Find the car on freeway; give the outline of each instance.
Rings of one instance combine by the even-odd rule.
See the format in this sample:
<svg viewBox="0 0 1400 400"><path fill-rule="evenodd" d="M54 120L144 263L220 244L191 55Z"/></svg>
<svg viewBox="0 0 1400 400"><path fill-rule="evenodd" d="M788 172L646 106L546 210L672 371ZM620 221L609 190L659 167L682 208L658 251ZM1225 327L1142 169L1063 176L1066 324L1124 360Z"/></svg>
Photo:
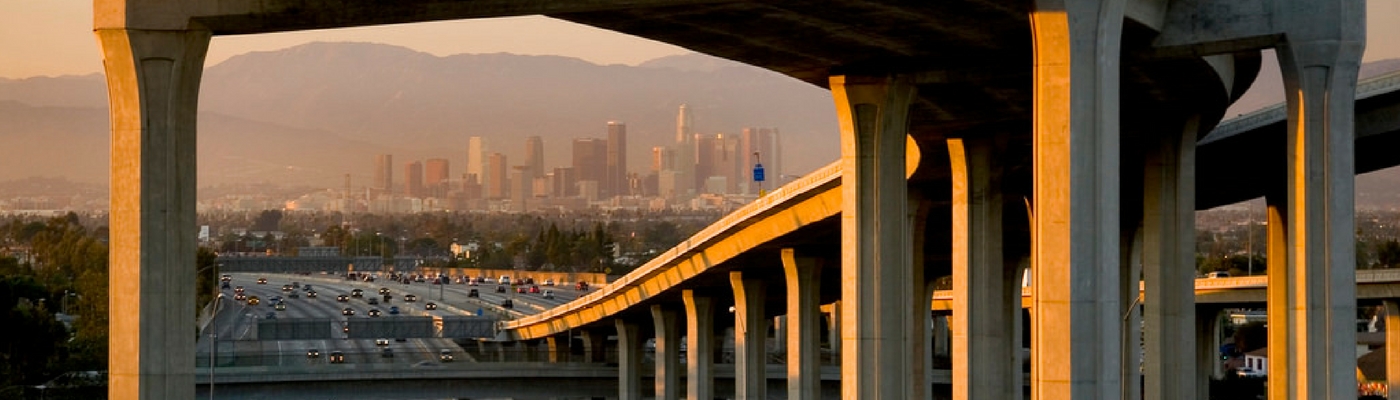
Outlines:
<svg viewBox="0 0 1400 400"><path fill-rule="evenodd" d="M287 292L292 292L293 290L294 289L292 285L288 284L282 287L282 291Z"/></svg>
<svg viewBox="0 0 1400 400"><path fill-rule="evenodd" d="M1241 378L1262 378L1268 376L1265 372L1246 367L1236 369L1236 375Z"/></svg>
<svg viewBox="0 0 1400 400"><path fill-rule="evenodd" d="M347 307L342 310L342 315L347 316L353 316L355 313L354 309L350 308Z"/></svg>
<svg viewBox="0 0 1400 400"><path fill-rule="evenodd" d="M247 298L247 304L250 305L255 306L259 304L260 303L260 299L256 296L251 296Z"/></svg>
<svg viewBox="0 0 1400 400"><path fill-rule="evenodd" d="M243 294L245 290L243 286L239 285L240 286L235 286L234 291L238 294Z"/></svg>
<svg viewBox="0 0 1400 400"><path fill-rule="evenodd" d="M385 288L380 288L378 292L381 295L385 295L390 293L390 288L389 290L386 286Z"/></svg>
<svg viewBox="0 0 1400 400"><path fill-rule="evenodd" d="M246 295L243 294L243 293L239 293L234 296L234 300L237 301L246 301L247 299Z"/></svg>
<svg viewBox="0 0 1400 400"><path fill-rule="evenodd" d="M259 284L267 284L267 280L265 277L261 277L257 279L256 283Z"/></svg>
<svg viewBox="0 0 1400 400"><path fill-rule="evenodd" d="M407 340L408 339L401 337L399 337L394 339L395 342L406 342Z"/></svg>
<svg viewBox="0 0 1400 400"><path fill-rule="evenodd" d="M388 313L391 315L396 315L400 314L400 309L396 306L392 306L391 308L390 306Z"/></svg>
<svg viewBox="0 0 1400 400"><path fill-rule="evenodd" d="M427 280L426 279L423 275L419 275L414 279L414 281L419 283L423 283Z"/></svg>
<svg viewBox="0 0 1400 400"><path fill-rule="evenodd" d="M345 358L343 352L339 351L333 351L329 354L328 361L331 363L337 364L345 362Z"/></svg>
<svg viewBox="0 0 1400 400"><path fill-rule="evenodd" d="M316 291L310 291L308 292L307 293L307 297L310 298L317 298L318 294Z"/></svg>
<svg viewBox="0 0 1400 400"><path fill-rule="evenodd" d="M392 348L384 348L381 352L381 357L384 358L393 358L394 354Z"/></svg>
<svg viewBox="0 0 1400 400"><path fill-rule="evenodd" d="M543 291L542 296L545 299L555 299L555 295L553 291L551 290L547 290Z"/></svg>
<svg viewBox="0 0 1400 400"><path fill-rule="evenodd" d="M371 317L378 317L382 314L381 313L378 309L370 309L368 312L368 316Z"/></svg>
<svg viewBox="0 0 1400 400"><path fill-rule="evenodd" d="M378 346L388 346L389 344L389 340L385 338L380 338L375 340L375 344Z"/></svg>
<svg viewBox="0 0 1400 400"><path fill-rule="evenodd" d="M503 275L496 281L500 285L507 285L511 284L511 277L507 275Z"/></svg>
<svg viewBox="0 0 1400 400"><path fill-rule="evenodd" d="M294 289L298 289L302 286L301 285L299 282L295 281L293 281L291 285Z"/></svg>
<svg viewBox="0 0 1400 400"><path fill-rule="evenodd" d="M439 353L439 358L441 362L452 362L455 358L452 353L450 349L441 349Z"/></svg>
<svg viewBox="0 0 1400 400"><path fill-rule="evenodd" d="M222 274L221 277L221 281L224 282L230 282L232 278L230 274Z"/></svg>
<svg viewBox="0 0 1400 400"><path fill-rule="evenodd" d="M555 286L555 281L551 278L543 280L543 285L545 286Z"/></svg>
<svg viewBox="0 0 1400 400"><path fill-rule="evenodd" d="M504 299L499 305L503 308L512 309L513 307L513 301L510 299Z"/></svg>
<svg viewBox="0 0 1400 400"><path fill-rule="evenodd" d="M373 297L369 298L368 297L367 304L372 305L378 305L379 303L378 299Z"/></svg>
<svg viewBox="0 0 1400 400"><path fill-rule="evenodd" d="M339 302L348 302L349 296L345 295L346 294L342 294L337 296L336 301Z"/></svg>
<svg viewBox="0 0 1400 400"><path fill-rule="evenodd" d="M351 297L353 297L358 298L363 297L363 293L362 289L353 289L351 292Z"/></svg>
<svg viewBox="0 0 1400 400"><path fill-rule="evenodd" d="M436 310L437 308L437 304L433 302L429 302L425 304L424 308L427 310Z"/></svg>
<svg viewBox="0 0 1400 400"><path fill-rule="evenodd" d="M541 293L541 291L540 287L536 285L532 285L529 289L529 293Z"/></svg>
<svg viewBox="0 0 1400 400"><path fill-rule="evenodd" d="M416 302L417 300L417 296L413 294L408 294L404 296L404 301L407 302Z"/></svg>
<svg viewBox="0 0 1400 400"><path fill-rule="evenodd" d="M505 293L506 291L505 287L503 286L498 285L497 287L496 285L495 292L498 293Z"/></svg>
<svg viewBox="0 0 1400 400"><path fill-rule="evenodd" d="M343 325L342 328L342 332L348 334L350 330L348 325Z"/></svg>
<svg viewBox="0 0 1400 400"><path fill-rule="evenodd" d="M290 292L288 295L289 298L300 298L300 296L297 292L293 291L294 292Z"/></svg>
<svg viewBox="0 0 1400 400"><path fill-rule="evenodd" d="M307 358L312 359L319 358L320 356L320 351L317 349L312 348L314 349L308 349L307 352Z"/></svg>
<svg viewBox="0 0 1400 400"><path fill-rule="evenodd" d="M584 291L589 290L589 286L588 282L580 281L575 284L575 290L582 291Z"/></svg>
<svg viewBox="0 0 1400 400"><path fill-rule="evenodd" d="M472 286L478 286L479 283L478 280L474 279L468 279L467 281L467 285Z"/></svg>
<svg viewBox="0 0 1400 400"><path fill-rule="evenodd" d="M230 284L228 282L224 282L222 283L221 284L221 289L228 289L230 288Z"/></svg>
<svg viewBox="0 0 1400 400"><path fill-rule="evenodd" d="M530 277L528 277L523 279L521 283L523 284L530 285L534 285L535 283L534 279Z"/></svg>
<svg viewBox="0 0 1400 400"><path fill-rule="evenodd" d="M279 302L274 305L274 309L277 311L285 311L287 307L285 303L283 302Z"/></svg>
<svg viewBox="0 0 1400 400"><path fill-rule="evenodd" d="M521 294L525 294L528 292L527 288L523 287L520 287L516 288L516 293Z"/></svg>
<svg viewBox="0 0 1400 400"><path fill-rule="evenodd" d="M478 289L473 288L468 291L467 296L468 297L479 297L479 293Z"/></svg>
<svg viewBox="0 0 1400 400"><path fill-rule="evenodd" d="M305 284L301 286L303 290L308 292L313 291L312 287L313 286L309 284Z"/></svg>

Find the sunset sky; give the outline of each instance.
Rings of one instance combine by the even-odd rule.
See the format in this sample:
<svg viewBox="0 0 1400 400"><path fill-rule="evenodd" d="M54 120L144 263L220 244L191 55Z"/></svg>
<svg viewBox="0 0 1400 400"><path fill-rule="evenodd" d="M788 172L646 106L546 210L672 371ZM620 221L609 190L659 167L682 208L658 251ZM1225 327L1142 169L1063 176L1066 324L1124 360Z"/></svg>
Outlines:
<svg viewBox="0 0 1400 400"><path fill-rule="evenodd" d="M315 41L361 41L399 45L438 55L507 52L519 54L549 54L575 57L599 64L634 64L658 57L689 52L680 47L544 17L519 17L482 20L472 20L214 38L207 61L212 65L235 55L253 51L275 50ZM0 78L17 78L48 75L87 74L101 72L100 57L92 32L91 0L2 0L0 4ZM1368 0L1368 45L1366 61L1400 57L1400 0Z"/></svg>

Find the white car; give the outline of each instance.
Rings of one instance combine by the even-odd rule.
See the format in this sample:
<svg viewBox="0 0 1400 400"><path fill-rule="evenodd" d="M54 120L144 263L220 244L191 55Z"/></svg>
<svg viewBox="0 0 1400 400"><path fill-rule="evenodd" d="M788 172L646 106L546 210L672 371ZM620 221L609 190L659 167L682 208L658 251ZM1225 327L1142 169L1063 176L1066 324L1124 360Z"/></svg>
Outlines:
<svg viewBox="0 0 1400 400"><path fill-rule="evenodd" d="M389 340L384 338L380 338L375 340L375 344L378 346L388 346L389 344Z"/></svg>
<svg viewBox="0 0 1400 400"><path fill-rule="evenodd" d="M1259 371L1248 367L1244 367L1236 370L1236 375L1241 378L1262 378L1267 376L1263 371Z"/></svg>

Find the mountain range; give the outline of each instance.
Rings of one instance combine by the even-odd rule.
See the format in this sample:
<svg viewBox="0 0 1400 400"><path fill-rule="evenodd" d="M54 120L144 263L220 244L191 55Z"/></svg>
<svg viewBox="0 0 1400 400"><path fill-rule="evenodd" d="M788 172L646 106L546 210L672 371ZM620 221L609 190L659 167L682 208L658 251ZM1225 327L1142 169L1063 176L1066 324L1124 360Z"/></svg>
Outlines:
<svg viewBox="0 0 1400 400"><path fill-rule="evenodd" d="M650 167L651 147L674 144L678 106L688 104L699 132L737 134L745 127L776 127L783 135L785 174L800 175L839 157L833 102L829 91L773 72L696 53L659 58L636 65L598 65L570 57L497 54L437 56L391 45L360 43L313 43L280 50L239 55L205 69L201 92L198 140L200 186L267 183L340 188L345 174L351 174L355 188L368 185L376 154L394 154L396 181L400 180L404 163L431 158L448 158L452 177L464 174L467 138L486 137L490 151L506 154L510 164L523 164L524 137L540 136L544 139L546 167L570 165L573 138L605 137L608 120L627 123L629 170L645 171ZM109 164L106 88L102 76L92 75L0 80L0 182L44 175L95 184L106 184ZM1278 69L1269 55L1254 86L1226 114L1235 116L1282 100ZM1386 171L1359 178L1361 198L1378 197L1400 205L1400 171ZM1363 76L1400 69L1400 60L1387 60L1363 65Z"/></svg>

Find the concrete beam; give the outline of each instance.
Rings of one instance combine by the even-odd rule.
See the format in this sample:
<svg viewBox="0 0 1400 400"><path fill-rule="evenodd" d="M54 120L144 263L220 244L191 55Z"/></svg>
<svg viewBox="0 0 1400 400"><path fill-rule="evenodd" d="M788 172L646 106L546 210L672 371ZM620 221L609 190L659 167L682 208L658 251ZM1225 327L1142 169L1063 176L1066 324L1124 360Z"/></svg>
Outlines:
<svg viewBox="0 0 1400 400"><path fill-rule="evenodd" d="M1034 288L1032 389L1035 398L1117 398L1121 393L1121 322L1119 212L1119 94L1123 0L1036 0L1030 19L1034 45L1034 208L1033 249Z"/></svg>
<svg viewBox="0 0 1400 400"><path fill-rule="evenodd" d="M655 399L660 400L679 400L680 390L679 341L678 320L674 310L669 310L661 305L652 305L651 310L655 331L655 350L654 354L655 364Z"/></svg>
<svg viewBox="0 0 1400 400"><path fill-rule="evenodd" d="M1388 388L1397 388L1397 390L1388 390L1388 400L1400 400L1400 299L1385 299L1383 303L1385 314L1385 344L1386 382Z"/></svg>
<svg viewBox="0 0 1400 400"><path fill-rule="evenodd" d="M995 157L1000 153L991 138L956 138L947 140L952 169L953 273L952 351L953 397L960 399L1015 399L1021 395L1021 366L1015 363L1016 353L1020 351L1019 338L1014 336L1014 321L1019 315L1021 293L1014 266L1008 266L1003 257L1001 168Z"/></svg>
<svg viewBox="0 0 1400 400"><path fill-rule="evenodd" d="M1193 331L1195 308L1194 275L1195 271L1194 186L1195 135L1199 126L1199 117L1191 117L1178 134L1164 136L1148 149L1144 171L1143 246L1144 344L1146 352L1144 368L1144 399L1149 400L1170 400L1196 397L1195 363L1192 354L1179 349L1195 347Z"/></svg>
<svg viewBox="0 0 1400 400"><path fill-rule="evenodd" d="M767 351L766 341L767 333L767 323L764 313L765 292L763 280L753 278L745 278L741 271L732 271L729 275L735 298L734 314L735 322L735 364L735 399L740 400L766 400L767 381L766 377Z"/></svg>
<svg viewBox="0 0 1400 400"><path fill-rule="evenodd" d="M914 268L911 262L912 251L906 176L908 112L916 88L901 77L865 78L832 76L830 83L840 125L842 152L842 295L842 392L844 398L908 400L922 392L914 385L923 375L914 376L923 368L915 340L921 340L926 305L916 306L914 301L923 290L922 267Z"/></svg>
<svg viewBox="0 0 1400 400"><path fill-rule="evenodd" d="M713 371L714 333L713 301L708 297L695 295L694 290L683 290L682 297L686 312L687 370L687 400L706 400L715 398Z"/></svg>
<svg viewBox="0 0 1400 400"><path fill-rule="evenodd" d="M781 258L785 274L787 313L785 317L787 325L785 337L777 339L786 342L787 355L788 399L795 400L812 400L820 398L820 383L821 378L820 357L819 305L821 260L817 258L803 257L799 259L792 248L786 248L781 250Z"/></svg>
<svg viewBox="0 0 1400 400"><path fill-rule="evenodd" d="M1270 397L1277 399L1310 399L1355 397L1356 362L1355 347L1334 345L1355 342L1354 314L1356 309L1354 210L1354 98L1364 39L1342 33L1340 38L1295 41L1292 37L1277 48L1288 104L1289 116L1285 175L1286 259L1281 269L1269 268L1270 333L1281 328L1286 336L1270 337ZM1331 28L1335 32L1360 30L1365 18L1347 7L1365 8L1359 1L1348 0L1337 2L1315 2L1316 27L1304 31ZM1272 364L1276 355L1288 361L1276 370ZM1278 313L1287 313L1286 319L1277 324L1273 319Z"/></svg>
<svg viewBox="0 0 1400 400"><path fill-rule="evenodd" d="M195 254L196 122L198 94L204 60L211 37L210 32L197 30L158 31L101 29L95 32L102 51L108 89L111 130L111 229L109 286L117 289L110 293L109 383L108 397L116 399L151 399L194 398L194 336L189 328L194 311Z"/></svg>

